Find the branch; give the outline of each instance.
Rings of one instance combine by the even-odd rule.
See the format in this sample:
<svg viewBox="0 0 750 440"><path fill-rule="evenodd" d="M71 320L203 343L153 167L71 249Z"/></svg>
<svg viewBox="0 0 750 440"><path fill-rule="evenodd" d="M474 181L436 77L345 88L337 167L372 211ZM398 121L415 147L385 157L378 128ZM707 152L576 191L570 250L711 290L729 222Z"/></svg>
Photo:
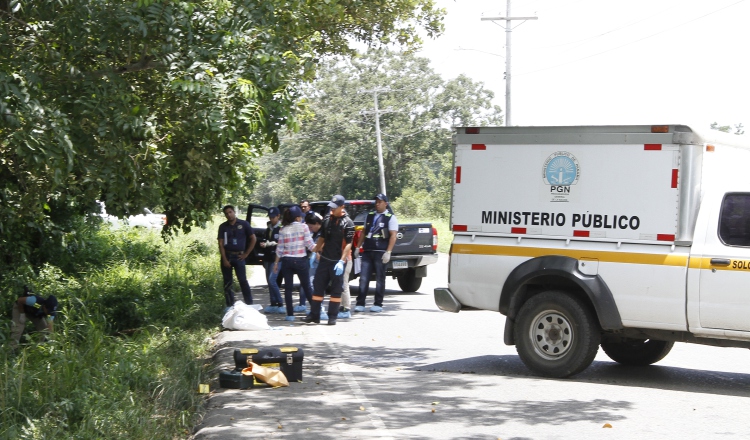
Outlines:
<svg viewBox="0 0 750 440"><path fill-rule="evenodd" d="M7 11L3 9L0 9L0 13L8 17L10 20L15 22L32 31L37 38L44 44L49 52L49 46L47 41L43 38L39 32L27 23L20 19L15 17L12 13Z"/></svg>
<svg viewBox="0 0 750 440"><path fill-rule="evenodd" d="M148 59L148 57L144 57L143 59L137 62L125 65L119 67L103 69L93 72L94 75L99 76L104 76L110 73L119 74L125 74L145 70L163 67L163 63Z"/></svg>

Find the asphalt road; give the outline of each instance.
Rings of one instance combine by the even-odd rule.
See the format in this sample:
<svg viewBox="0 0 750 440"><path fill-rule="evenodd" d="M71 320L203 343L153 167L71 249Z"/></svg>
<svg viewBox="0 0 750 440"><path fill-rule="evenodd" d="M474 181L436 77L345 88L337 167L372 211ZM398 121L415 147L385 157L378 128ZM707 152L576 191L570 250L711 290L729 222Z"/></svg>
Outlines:
<svg viewBox="0 0 750 440"><path fill-rule="evenodd" d="M283 314L268 317L272 330L251 332L225 331L216 336L215 370L233 367L232 354L234 348L291 345L305 349L303 382L276 389L231 390L218 388L218 380L211 384L208 413L194 435L196 439L291 438L333 439L337 438L482 439L677 439L750 438L750 417L746 416L750 394L750 374L745 373L750 356L747 350L678 344L664 360L650 367L624 367L613 362L600 350L592 366L577 376L562 380L533 377L516 355L515 348L502 344L504 317L498 313L479 311L452 313L438 311L432 296L433 288L447 285L447 256L442 254L438 263L432 266L418 293L401 293L395 280L388 279L384 313L359 313L349 320L340 320L337 326L294 324L283 321ZM268 291L262 289L262 270L256 270L251 278L254 294L265 305ZM355 281L352 285L353 296L359 291Z"/></svg>

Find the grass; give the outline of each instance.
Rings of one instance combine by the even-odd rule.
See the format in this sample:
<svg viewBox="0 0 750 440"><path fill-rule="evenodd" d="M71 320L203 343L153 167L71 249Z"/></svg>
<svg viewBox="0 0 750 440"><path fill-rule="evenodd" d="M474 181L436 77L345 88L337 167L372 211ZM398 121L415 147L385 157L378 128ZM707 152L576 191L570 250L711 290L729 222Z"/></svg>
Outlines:
<svg viewBox="0 0 750 440"><path fill-rule="evenodd" d="M36 439L59 438L90 439L169 439L186 437L201 416L203 397L196 392L198 385L209 380L204 362L210 348L205 341L216 331L223 305L214 224L207 228L177 237L165 244L159 234L146 231L95 229L88 231L85 240L79 240L64 261L65 270L55 266L45 266L33 283L36 291L43 296L55 294L61 302L61 310L55 322L55 332L48 342L41 343L41 335L34 334L14 357L5 344L0 353L0 439ZM4 307L8 309L18 293L3 292ZM0 340L10 334L9 322L3 319Z"/></svg>

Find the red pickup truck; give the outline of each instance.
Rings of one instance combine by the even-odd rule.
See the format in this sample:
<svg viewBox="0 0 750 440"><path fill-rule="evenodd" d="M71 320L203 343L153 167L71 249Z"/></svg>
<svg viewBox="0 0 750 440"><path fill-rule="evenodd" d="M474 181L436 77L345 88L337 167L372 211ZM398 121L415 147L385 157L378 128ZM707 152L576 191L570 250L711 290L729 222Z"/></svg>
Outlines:
<svg viewBox="0 0 750 440"><path fill-rule="evenodd" d="M414 292L418 290L424 277L427 276L427 266L436 263L438 258L437 251L438 239L436 229L429 223L399 224L399 229L397 233L397 240L391 255L391 259L386 268L386 275L396 278L403 292ZM248 264L262 264L264 256L264 250L258 244L264 240L269 207L252 204L248 207L246 220L252 225L257 238L257 242L254 250L247 260ZM356 228L355 243L361 231L367 214L375 209L375 200L351 200L346 202L345 207ZM310 202L311 209L325 216L328 211L328 201ZM282 204L277 206L281 212L294 204ZM359 275L351 272L350 279L356 279Z"/></svg>

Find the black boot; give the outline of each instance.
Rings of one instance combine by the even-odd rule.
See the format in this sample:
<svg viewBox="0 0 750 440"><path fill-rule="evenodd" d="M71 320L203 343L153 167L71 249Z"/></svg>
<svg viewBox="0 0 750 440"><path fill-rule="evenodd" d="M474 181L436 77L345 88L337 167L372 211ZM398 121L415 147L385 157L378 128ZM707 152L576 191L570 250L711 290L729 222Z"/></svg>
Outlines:
<svg viewBox="0 0 750 440"><path fill-rule="evenodd" d="M320 313L321 309L322 301L313 300L311 303L311 310L310 314L305 317L304 322L306 323L313 323L320 324Z"/></svg>
<svg viewBox="0 0 750 440"><path fill-rule="evenodd" d="M340 302L329 301L328 314L329 317L328 321L328 325L336 325L336 323L340 307Z"/></svg>

